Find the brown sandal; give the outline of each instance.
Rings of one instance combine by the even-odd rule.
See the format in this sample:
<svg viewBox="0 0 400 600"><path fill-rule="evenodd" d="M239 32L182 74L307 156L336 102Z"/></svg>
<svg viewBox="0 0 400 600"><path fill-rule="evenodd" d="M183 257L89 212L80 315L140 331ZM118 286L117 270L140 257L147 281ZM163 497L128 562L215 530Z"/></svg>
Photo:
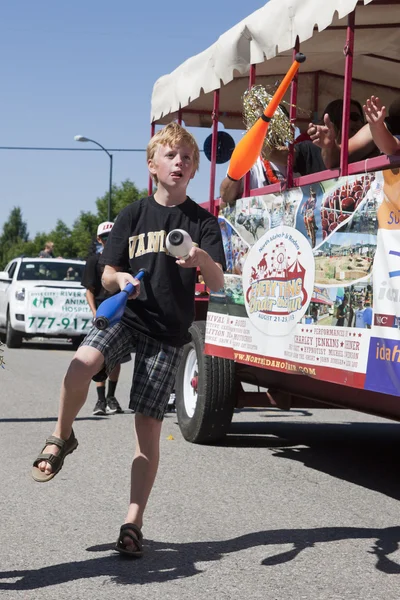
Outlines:
<svg viewBox="0 0 400 600"><path fill-rule="evenodd" d="M115 550L122 554L132 556L130 557L138 558L142 557L143 553L143 534L138 526L132 523L127 523L122 525L120 529L120 533L117 542L115 546ZM127 537L132 540L135 550L128 550L123 542L123 538Z"/></svg>
<svg viewBox="0 0 400 600"><path fill-rule="evenodd" d="M73 452L78 447L78 442L73 431L72 432L68 440L64 440L55 436L51 436L47 439L40 455L36 459L33 464L32 473L32 478L38 482L46 482L52 479L61 469L63 465L65 457ZM48 474L42 471L38 468L38 464L43 461L49 462L52 467L52 472ZM55 445L60 448L60 452L56 455L47 453L43 453L47 445Z"/></svg>

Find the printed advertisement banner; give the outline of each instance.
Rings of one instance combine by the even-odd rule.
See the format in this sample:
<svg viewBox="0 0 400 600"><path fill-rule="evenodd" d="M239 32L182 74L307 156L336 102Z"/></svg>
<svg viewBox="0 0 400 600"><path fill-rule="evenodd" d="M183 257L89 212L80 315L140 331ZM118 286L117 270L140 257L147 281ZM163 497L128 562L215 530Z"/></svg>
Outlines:
<svg viewBox="0 0 400 600"><path fill-rule="evenodd" d="M41 332L49 334L75 334L78 332L84 334L88 332L91 326L92 316L90 309L85 296L86 289L59 288L53 289L47 287L37 287L33 290L28 292L27 296L25 313L26 327L26 331L30 333L40 334Z"/></svg>
<svg viewBox="0 0 400 600"><path fill-rule="evenodd" d="M234 206L222 209L219 219L227 262L224 291L211 295L206 329L206 353L264 368L305 374L322 380L395 395L400 394L400 173L398 169L341 178L305 186L282 193L239 199Z"/></svg>

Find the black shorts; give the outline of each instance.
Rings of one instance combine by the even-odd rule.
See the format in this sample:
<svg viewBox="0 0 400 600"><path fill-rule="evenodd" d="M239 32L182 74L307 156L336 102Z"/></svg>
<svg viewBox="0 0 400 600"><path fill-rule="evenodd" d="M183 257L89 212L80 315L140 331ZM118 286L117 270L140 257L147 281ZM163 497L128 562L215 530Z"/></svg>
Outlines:
<svg viewBox="0 0 400 600"><path fill-rule="evenodd" d="M135 352L135 360L130 399L129 408L134 411L161 421L167 409L169 397L174 387L176 374L183 351L183 347L176 347L148 337L141 333L127 327L119 322L110 328L101 331L93 326L81 345L95 348L103 354L105 363L103 369L93 378L96 382L104 380L126 355Z"/></svg>

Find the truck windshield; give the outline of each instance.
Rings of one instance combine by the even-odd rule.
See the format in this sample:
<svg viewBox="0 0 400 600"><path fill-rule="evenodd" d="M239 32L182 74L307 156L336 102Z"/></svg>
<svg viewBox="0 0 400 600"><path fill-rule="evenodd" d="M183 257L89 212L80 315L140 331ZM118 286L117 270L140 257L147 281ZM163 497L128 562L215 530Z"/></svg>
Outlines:
<svg viewBox="0 0 400 600"><path fill-rule="evenodd" d="M30 281L41 281L45 280L52 281L67 281L80 282L82 278L84 264L80 264L64 262L59 262L55 260L50 261L39 261L23 262L19 270L17 278L19 280Z"/></svg>

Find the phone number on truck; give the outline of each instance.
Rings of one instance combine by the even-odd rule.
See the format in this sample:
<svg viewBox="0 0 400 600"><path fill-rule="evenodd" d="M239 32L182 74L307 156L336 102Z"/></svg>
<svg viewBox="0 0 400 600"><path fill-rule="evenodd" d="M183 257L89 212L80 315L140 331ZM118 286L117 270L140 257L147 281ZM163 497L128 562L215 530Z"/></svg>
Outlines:
<svg viewBox="0 0 400 600"><path fill-rule="evenodd" d="M72 329L76 331L83 331L90 328L92 324L92 318L76 318L70 319L66 317L61 318L51 317L45 317L29 316L28 330L32 328L46 330L58 329L62 328L66 330L68 329Z"/></svg>

